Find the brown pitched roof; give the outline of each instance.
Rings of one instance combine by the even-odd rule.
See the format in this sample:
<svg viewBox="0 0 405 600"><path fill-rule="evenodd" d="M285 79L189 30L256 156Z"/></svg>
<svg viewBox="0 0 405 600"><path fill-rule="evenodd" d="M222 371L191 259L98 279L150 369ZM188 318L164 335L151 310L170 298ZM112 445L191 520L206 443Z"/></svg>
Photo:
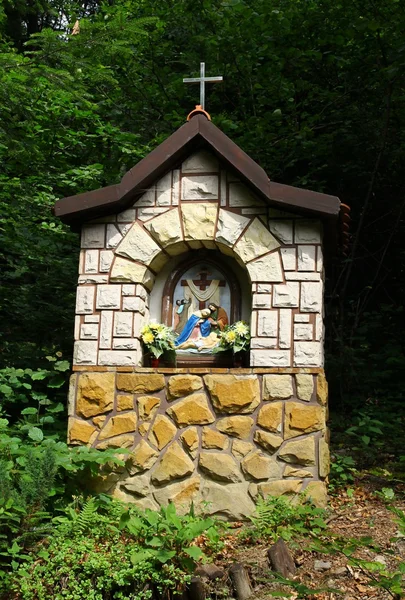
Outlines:
<svg viewBox="0 0 405 600"><path fill-rule="evenodd" d="M263 169L244 152L228 137L202 114L196 114L147 156L126 173L119 184L61 199L55 203L54 214L64 222L74 226L84 221L124 210L134 203L139 196L158 179L198 148L207 147L216 154L221 161L230 168L237 171L240 178L261 198L277 209L294 212L325 219L336 219L340 211L340 201L337 197L273 182L268 177Z"/></svg>

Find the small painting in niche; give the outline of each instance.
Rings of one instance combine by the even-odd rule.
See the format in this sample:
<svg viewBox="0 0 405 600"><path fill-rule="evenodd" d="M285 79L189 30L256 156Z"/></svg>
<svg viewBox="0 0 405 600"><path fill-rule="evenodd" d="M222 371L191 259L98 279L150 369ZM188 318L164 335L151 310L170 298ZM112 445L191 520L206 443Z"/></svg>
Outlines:
<svg viewBox="0 0 405 600"><path fill-rule="evenodd" d="M229 323L229 317L231 310L231 294L229 284L222 272L212 266L208 267L201 264L197 264L187 270L179 280L175 288L173 296L173 328L176 334L176 353L194 353L203 354L212 353L219 343L219 334Z"/></svg>

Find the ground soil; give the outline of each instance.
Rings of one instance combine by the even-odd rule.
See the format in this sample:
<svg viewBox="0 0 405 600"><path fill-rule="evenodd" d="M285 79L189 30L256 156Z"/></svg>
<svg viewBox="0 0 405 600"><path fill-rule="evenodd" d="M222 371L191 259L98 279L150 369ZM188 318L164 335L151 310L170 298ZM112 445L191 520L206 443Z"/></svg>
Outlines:
<svg viewBox="0 0 405 600"><path fill-rule="evenodd" d="M314 592L297 592L274 581L274 576L269 566L266 553L272 542L241 542L236 530L226 537L225 547L221 553L214 558L216 564L226 569L234 562L244 563L248 569L253 588L252 600L260 600L273 597L278 590L286 595L277 597L302 598L325 600L356 600L360 598L366 600L381 600L404 597L394 595L384 589L373 585L373 574L366 569L352 564L344 554L326 554L310 551L311 536L287 544L297 566L296 582L304 584ZM347 538L358 539L371 536L376 548L359 548L353 556L364 560L383 562L389 571L397 571L399 562L405 562L405 538L400 537L393 513L388 510L385 501L374 493L384 487L384 482L365 477L357 479L349 491L341 490L331 497L327 517L328 533ZM211 584L210 598L214 599L229 597L229 582L226 578L223 582L216 581ZM396 489L396 500L391 504L405 510L405 485L401 484ZM325 561L324 570L320 570L315 561Z"/></svg>

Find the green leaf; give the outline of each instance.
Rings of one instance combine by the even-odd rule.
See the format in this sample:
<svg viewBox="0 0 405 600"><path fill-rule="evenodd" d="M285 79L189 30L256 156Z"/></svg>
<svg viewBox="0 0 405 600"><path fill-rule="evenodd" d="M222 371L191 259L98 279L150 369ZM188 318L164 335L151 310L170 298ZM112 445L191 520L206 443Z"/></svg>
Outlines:
<svg viewBox="0 0 405 600"><path fill-rule="evenodd" d="M195 546L190 546L189 548L185 548L184 551L186 554L192 558L197 561L198 560L204 555L203 551L199 547Z"/></svg>
<svg viewBox="0 0 405 600"><path fill-rule="evenodd" d="M35 441L42 441L44 436L42 430L36 427L32 427L29 431L28 433L28 437Z"/></svg>
<svg viewBox="0 0 405 600"><path fill-rule="evenodd" d="M167 562L176 555L176 551L161 550L161 551L156 552L156 559L163 564Z"/></svg>
<svg viewBox="0 0 405 600"><path fill-rule="evenodd" d="M36 415L38 411L36 408L32 407L27 407L21 411L21 415Z"/></svg>
<svg viewBox="0 0 405 600"><path fill-rule="evenodd" d="M136 552L132 554L131 555L131 561L133 565L136 565L151 558L151 552L146 550L141 550L143 551Z"/></svg>

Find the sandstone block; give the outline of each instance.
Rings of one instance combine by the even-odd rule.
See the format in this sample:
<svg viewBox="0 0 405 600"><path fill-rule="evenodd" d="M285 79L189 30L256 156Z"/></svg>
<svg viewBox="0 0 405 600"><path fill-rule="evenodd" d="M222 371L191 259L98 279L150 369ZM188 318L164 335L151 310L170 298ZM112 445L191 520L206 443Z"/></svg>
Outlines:
<svg viewBox="0 0 405 600"><path fill-rule="evenodd" d="M191 394L195 391L202 388L202 380L200 377L193 375L176 375L171 377L168 382L168 393L169 399L177 398Z"/></svg>
<svg viewBox="0 0 405 600"><path fill-rule="evenodd" d="M196 427L191 427L182 433L180 437L184 446L190 454L194 457L198 449L199 443L199 439L197 429Z"/></svg>
<svg viewBox="0 0 405 600"><path fill-rule="evenodd" d="M251 281L276 282L283 282L283 276L279 252L273 252L273 253L265 255L257 259L250 262L246 265L251 279Z"/></svg>
<svg viewBox="0 0 405 600"><path fill-rule="evenodd" d="M152 474L152 482L159 485L167 483L173 480L182 478L191 474L194 470L194 464L177 442L173 442L168 448Z"/></svg>
<svg viewBox="0 0 405 600"><path fill-rule="evenodd" d="M139 418L143 420L149 420L153 417L157 410L160 405L160 398L153 396L139 396L137 400L139 414Z"/></svg>
<svg viewBox="0 0 405 600"><path fill-rule="evenodd" d="M123 434L100 442L96 445L98 449L116 448L130 448L134 445L135 438L133 434Z"/></svg>
<svg viewBox="0 0 405 600"><path fill-rule="evenodd" d="M183 162L181 167L182 173L217 172L218 170L218 161L214 155L209 152L205 151L201 151L191 155Z"/></svg>
<svg viewBox="0 0 405 600"><path fill-rule="evenodd" d="M166 416L162 415L157 415L152 428L148 437L149 441L156 445L161 451L174 437L177 430L175 426Z"/></svg>
<svg viewBox="0 0 405 600"><path fill-rule="evenodd" d="M258 311L258 336L270 338L277 338L278 326L278 316L277 311Z"/></svg>
<svg viewBox="0 0 405 600"><path fill-rule="evenodd" d="M68 436L68 440L70 444L88 444L94 435L97 431L96 427L85 421L71 417L69 419Z"/></svg>
<svg viewBox="0 0 405 600"><path fill-rule="evenodd" d="M95 425L100 429L105 421L107 417L105 415L103 416L94 417L92 420L94 424Z"/></svg>
<svg viewBox="0 0 405 600"><path fill-rule="evenodd" d="M201 451L199 459L199 466L203 472L213 479L218 481L231 482L236 482L242 480L238 466L232 457L226 454L217 452L207 452Z"/></svg>
<svg viewBox="0 0 405 600"><path fill-rule="evenodd" d="M95 287L93 286L78 286L76 294L76 314L84 314L93 312L94 303Z"/></svg>
<svg viewBox="0 0 405 600"><path fill-rule="evenodd" d="M280 433L282 426L282 402L274 402L276 403L267 404L262 407L259 412L257 420L257 424L267 430L276 433Z"/></svg>
<svg viewBox="0 0 405 600"><path fill-rule="evenodd" d="M92 417L109 411L113 409L115 388L115 373L82 373L78 379L78 385L76 405L76 410L77 414L86 418Z"/></svg>
<svg viewBox="0 0 405 600"><path fill-rule="evenodd" d="M297 494L300 492L302 485L302 480L278 480L276 481L260 483L255 487L252 485L249 490L252 496L255 497L258 495L265 497L270 496L279 497L285 494Z"/></svg>
<svg viewBox="0 0 405 600"><path fill-rule="evenodd" d="M140 359L139 353L135 350L100 350L98 357L98 364L101 366L134 366L138 364Z"/></svg>
<svg viewBox="0 0 405 600"><path fill-rule="evenodd" d="M285 408L285 424L284 435L285 439L298 436L303 434L321 430L325 427L325 412L323 408L317 405L304 405L300 403L291 401L286 403Z"/></svg>
<svg viewBox="0 0 405 600"><path fill-rule="evenodd" d="M251 429L254 423L253 419L251 417L243 416L234 416L221 419L216 423L217 429L222 432L231 436L236 437L240 439L246 439L249 437Z"/></svg>
<svg viewBox="0 0 405 600"><path fill-rule="evenodd" d="M290 350L251 350L251 366L256 367L286 367L290 366Z"/></svg>
<svg viewBox="0 0 405 600"><path fill-rule="evenodd" d="M147 496L151 491L150 480L149 475L145 474L143 475L138 475L131 477L127 478L121 485L125 490L131 493L135 494L139 496Z"/></svg>
<svg viewBox="0 0 405 600"><path fill-rule="evenodd" d="M279 452L279 458L288 463L294 463L306 466L315 465L315 440L313 436L309 436L299 440L291 441L286 442L282 449Z"/></svg>
<svg viewBox="0 0 405 600"><path fill-rule="evenodd" d="M234 247L235 252L239 255L243 262L245 263L280 247L279 243L269 231L265 225L256 217Z"/></svg>
<svg viewBox="0 0 405 600"><path fill-rule="evenodd" d="M290 398L293 394L292 379L292 375L273 374L269 375L263 375L263 400L285 399Z"/></svg>
<svg viewBox="0 0 405 600"><path fill-rule="evenodd" d="M176 505L177 511L180 515L188 511L192 502L196 500L201 484L201 480L199 476L192 476L186 480L168 485L154 491L154 497L160 506L164 506L171 502L172 502Z"/></svg>
<svg viewBox="0 0 405 600"><path fill-rule="evenodd" d="M279 347L283 349L286 348L291 348L291 337L292 315L292 309L279 309Z"/></svg>
<svg viewBox="0 0 405 600"><path fill-rule="evenodd" d="M327 404L328 396L328 384L326 378L324 374L319 374L316 379L316 385L317 399L320 404L324 406Z"/></svg>
<svg viewBox="0 0 405 600"><path fill-rule="evenodd" d="M228 445L228 438L224 435L208 427L204 427L202 434L202 447L206 449L218 449L225 450Z"/></svg>
<svg viewBox="0 0 405 600"><path fill-rule="evenodd" d="M269 229L276 237L279 240L284 244L293 244L293 228L292 221L288 220L269 220Z"/></svg>
<svg viewBox="0 0 405 600"><path fill-rule="evenodd" d="M300 469L287 465L284 472L284 477L308 478L313 478L314 474L310 471L305 469Z"/></svg>
<svg viewBox="0 0 405 600"><path fill-rule="evenodd" d="M139 434L142 436L146 436L150 429L151 423L147 422L142 422L138 427Z"/></svg>
<svg viewBox="0 0 405 600"><path fill-rule="evenodd" d="M249 222L248 218L242 216L220 208L219 213L218 224L216 238L217 242L219 242L231 246L235 243Z"/></svg>
<svg viewBox="0 0 405 600"><path fill-rule="evenodd" d="M206 203L191 204L182 204L182 216L185 239L188 240L206 240L213 239L214 237L218 209L216 204Z"/></svg>
<svg viewBox="0 0 405 600"><path fill-rule="evenodd" d="M322 299L323 289L322 282L309 282L305 281L301 283L301 293L300 310L303 312L322 312Z"/></svg>
<svg viewBox="0 0 405 600"><path fill-rule="evenodd" d="M133 410L134 406L133 396L129 395L117 395L117 411L120 411Z"/></svg>
<svg viewBox="0 0 405 600"><path fill-rule="evenodd" d="M300 400L309 401L311 400L314 388L313 375L309 374L298 374L294 376L296 381L297 396Z"/></svg>
<svg viewBox="0 0 405 600"><path fill-rule="evenodd" d="M280 477L281 475L281 467L276 461L266 456L259 451L256 451L246 456L241 462L242 471L248 479L261 480Z"/></svg>
<svg viewBox="0 0 405 600"><path fill-rule="evenodd" d="M282 437L265 431L257 430L254 435L254 439L256 443L263 447L267 451L272 453L276 451L281 445L283 441Z"/></svg>
<svg viewBox="0 0 405 600"><path fill-rule="evenodd" d="M143 228L139 223L134 223L125 237L117 247L115 251L116 254L144 264L149 265L156 256L161 252L161 248Z"/></svg>
<svg viewBox="0 0 405 600"><path fill-rule="evenodd" d="M101 224L93 224L91 225L83 225L81 232L81 248L103 248L105 244L105 225Z"/></svg>
<svg viewBox="0 0 405 600"><path fill-rule="evenodd" d="M159 391L165 387L165 380L163 374L149 373L117 373L117 389L121 391L140 394L147 394L153 392Z"/></svg>
<svg viewBox="0 0 405 600"><path fill-rule="evenodd" d="M295 243L301 243L305 244L310 243L321 243L321 233L320 224L315 221L301 219L296 221L295 230Z"/></svg>
<svg viewBox="0 0 405 600"><path fill-rule="evenodd" d="M142 284L149 290L153 287L154 280L154 276L151 272L145 265L133 262L130 260L117 256L115 260L112 268L110 280L113 282L130 282Z"/></svg>
<svg viewBox="0 0 405 600"><path fill-rule="evenodd" d="M285 307L287 308L298 307L299 299L299 282L288 282L287 284L277 285L274 286L273 301L273 307Z"/></svg>
<svg viewBox="0 0 405 600"><path fill-rule="evenodd" d="M182 232L179 212L176 208L172 210L168 211L163 214L156 217L145 225L146 228L160 245L164 247L180 242L182 239Z"/></svg>
<svg viewBox="0 0 405 600"><path fill-rule="evenodd" d="M203 425L215 422L215 418L209 407L205 394L199 393L195 393L177 402L168 409L167 412L174 420L179 427L184 427L190 425Z"/></svg>
<svg viewBox="0 0 405 600"><path fill-rule="evenodd" d="M74 347L73 364L78 365L97 365L97 341L87 341L75 341Z"/></svg>
<svg viewBox="0 0 405 600"><path fill-rule="evenodd" d="M298 246L298 271L315 271L316 263L316 247L309 245L305 245L303 246Z"/></svg>
<svg viewBox="0 0 405 600"><path fill-rule="evenodd" d="M113 252L110 250L102 250L100 253L100 272L104 273L109 271L111 267L111 266L114 256Z"/></svg>
<svg viewBox="0 0 405 600"><path fill-rule="evenodd" d="M328 501L327 488L325 482L319 481L315 481L313 482L309 482L307 486L304 491L306 498L310 499L314 505L321 508L326 508Z"/></svg>
<svg viewBox="0 0 405 600"><path fill-rule="evenodd" d="M210 393L212 403L217 412L232 413L251 413L256 409L260 401L260 392L258 380L256 376L214 375L205 375L204 380Z"/></svg>
<svg viewBox="0 0 405 600"><path fill-rule="evenodd" d="M111 417L101 431L99 435L99 440L101 440L122 434L132 432L136 430L137 420L136 414L134 413L129 413L115 416Z"/></svg>
<svg viewBox="0 0 405 600"><path fill-rule="evenodd" d="M76 387L78 377L78 373L75 373L70 376L69 380L68 401L68 416L74 416L75 414Z"/></svg>
<svg viewBox="0 0 405 600"><path fill-rule="evenodd" d="M205 481L202 491L202 499L207 505L206 511L212 515L217 515L232 520L237 520L244 519L254 512L255 506L253 502L248 495L247 482L230 484L218 483L211 481Z"/></svg>
<svg viewBox="0 0 405 600"><path fill-rule="evenodd" d="M284 270L287 271L295 271L296 267L296 249L294 248L281 248L280 252Z"/></svg>
<svg viewBox="0 0 405 600"><path fill-rule="evenodd" d="M232 443L232 453L235 457L240 458L245 456L254 449L254 445L252 443L243 441L238 439L234 439Z"/></svg>
<svg viewBox="0 0 405 600"><path fill-rule="evenodd" d="M96 307L98 310L103 309L119 309L121 304L121 286L116 284L106 284L97 286Z"/></svg>
<svg viewBox="0 0 405 600"><path fill-rule="evenodd" d="M182 178L182 200L207 200L218 199L218 175L200 175L194 176L190 175Z"/></svg>
<svg viewBox="0 0 405 600"><path fill-rule="evenodd" d="M328 476L330 469L330 457L329 446L325 439L321 438L319 441L319 475L321 478L325 478Z"/></svg>
<svg viewBox="0 0 405 600"><path fill-rule="evenodd" d="M132 452L129 457L126 465L130 474L132 474L150 469L155 463L159 455L159 453L150 446L145 440L141 440Z"/></svg>
<svg viewBox="0 0 405 600"><path fill-rule="evenodd" d="M323 350L321 342L298 342L298 341L294 343L294 366L301 367L321 367L323 363Z"/></svg>

